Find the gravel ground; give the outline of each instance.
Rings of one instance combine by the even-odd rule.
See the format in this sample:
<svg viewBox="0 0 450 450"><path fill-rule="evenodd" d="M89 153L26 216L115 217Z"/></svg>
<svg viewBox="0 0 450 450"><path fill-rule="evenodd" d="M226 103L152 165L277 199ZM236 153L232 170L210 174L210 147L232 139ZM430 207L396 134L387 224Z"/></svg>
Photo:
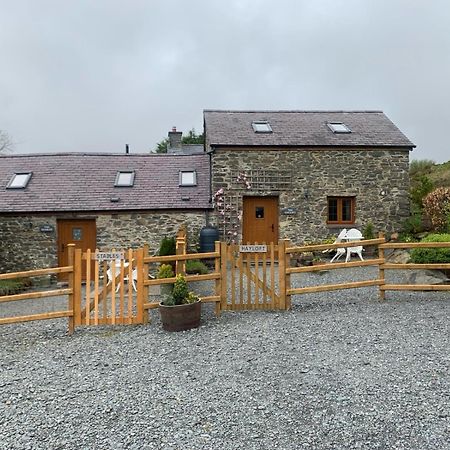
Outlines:
<svg viewBox="0 0 450 450"><path fill-rule="evenodd" d="M153 323L147 326L78 328L73 336L67 336L67 319L0 326L0 449L7 449L304 449L450 449L450 443L450 301L450 293L388 292L385 302L379 302L376 287L294 296L292 310L287 312L225 312L219 320L214 317L212 305L205 305L200 329L179 333L162 332L156 310L152 313ZM294 285L343 281L350 272L335 271L291 277ZM34 309L36 301L0 305L8 313L24 314ZM372 269L363 268L352 271L352 280L377 274ZM48 303L55 305L59 299L50 299Z"/></svg>

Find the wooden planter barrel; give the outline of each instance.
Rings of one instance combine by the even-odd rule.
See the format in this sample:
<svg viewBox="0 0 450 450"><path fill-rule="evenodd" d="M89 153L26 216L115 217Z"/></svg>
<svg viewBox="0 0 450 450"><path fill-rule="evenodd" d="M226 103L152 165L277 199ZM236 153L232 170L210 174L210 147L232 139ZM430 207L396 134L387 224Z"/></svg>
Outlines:
<svg viewBox="0 0 450 450"><path fill-rule="evenodd" d="M160 303L159 308L163 329L167 331L183 331L199 327L201 315L201 301L194 302L196 303L171 306L167 306Z"/></svg>

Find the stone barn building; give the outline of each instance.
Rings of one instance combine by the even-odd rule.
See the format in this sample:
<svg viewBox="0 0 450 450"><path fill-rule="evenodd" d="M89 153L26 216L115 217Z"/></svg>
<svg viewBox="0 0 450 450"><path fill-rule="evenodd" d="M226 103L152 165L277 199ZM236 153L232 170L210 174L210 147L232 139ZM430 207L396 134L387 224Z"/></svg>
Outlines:
<svg viewBox="0 0 450 450"><path fill-rule="evenodd" d="M211 154L212 192L218 206L217 224L226 239L247 242L269 242L288 237L295 243L310 239L318 239L337 234L341 228L362 228L371 220L376 230L388 232L398 230L409 215L409 153L415 145L380 111L227 111L205 110L204 115L204 128L206 140L206 150Z"/></svg>

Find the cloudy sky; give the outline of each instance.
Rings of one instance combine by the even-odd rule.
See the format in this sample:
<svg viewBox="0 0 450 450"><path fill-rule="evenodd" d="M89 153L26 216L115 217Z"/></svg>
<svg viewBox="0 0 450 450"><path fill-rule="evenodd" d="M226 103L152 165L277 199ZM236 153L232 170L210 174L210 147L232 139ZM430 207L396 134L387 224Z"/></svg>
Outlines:
<svg viewBox="0 0 450 450"><path fill-rule="evenodd" d="M382 110L417 146L412 159L432 159L439 163L450 159L450 2L443 0L177 0L0 0L0 127L13 137L16 153L78 151L122 152L128 142L132 152L148 152L175 125L179 130L202 129L202 109L219 109Z"/></svg>

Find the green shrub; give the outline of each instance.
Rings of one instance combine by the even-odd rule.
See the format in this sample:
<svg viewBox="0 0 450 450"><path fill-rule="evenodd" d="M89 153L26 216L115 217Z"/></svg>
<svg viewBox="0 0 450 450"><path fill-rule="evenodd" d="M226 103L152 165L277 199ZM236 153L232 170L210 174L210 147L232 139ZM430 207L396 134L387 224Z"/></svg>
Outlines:
<svg viewBox="0 0 450 450"><path fill-rule="evenodd" d="M403 222L402 227L402 234L411 235L420 233L424 231L423 226L422 214L420 209L416 207L413 207L412 212L410 217Z"/></svg>
<svg viewBox="0 0 450 450"><path fill-rule="evenodd" d="M159 250L159 256L163 256L174 255L176 254L176 241L174 237L164 237L161 242Z"/></svg>
<svg viewBox="0 0 450 450"><path fill-rule="evenodd" d="M376 238L375 233L374 226L372 222L370 221L368 221L363 230L362 235L363 233L363 238L367 240L374 239Z"/></svg>
<svg viewBox="0 0 450 450"><path fill-rule="evenodd" d="M208 269L207 267L202 261L198 260L187 260L186 263L186 273L189 274L206 274L208 273Z"/></svg>
<svg viewBox="0 0 450 450"><path fill-rule="evenodd" d="M175 276L172 266L169 264L161 264L158 271L158 278L171 278Z"/></svg>
<svg viewBox="0 0 450 450"><path fill-rule="evenodd" d="M417 248L412 250L411 255L411 263L450 263L450 248ZM421 241L423 242L450 242L450 234L430 234Z"/></svg>
<svg viewBox="0 0 450 450"><path fill-rule="evenodd" d="M421 175L411 188L410 194L412 202L416 206L421 210L423 206L423 200L426 195L433 191L434 185L432 181L425 175Z"/></svg>

